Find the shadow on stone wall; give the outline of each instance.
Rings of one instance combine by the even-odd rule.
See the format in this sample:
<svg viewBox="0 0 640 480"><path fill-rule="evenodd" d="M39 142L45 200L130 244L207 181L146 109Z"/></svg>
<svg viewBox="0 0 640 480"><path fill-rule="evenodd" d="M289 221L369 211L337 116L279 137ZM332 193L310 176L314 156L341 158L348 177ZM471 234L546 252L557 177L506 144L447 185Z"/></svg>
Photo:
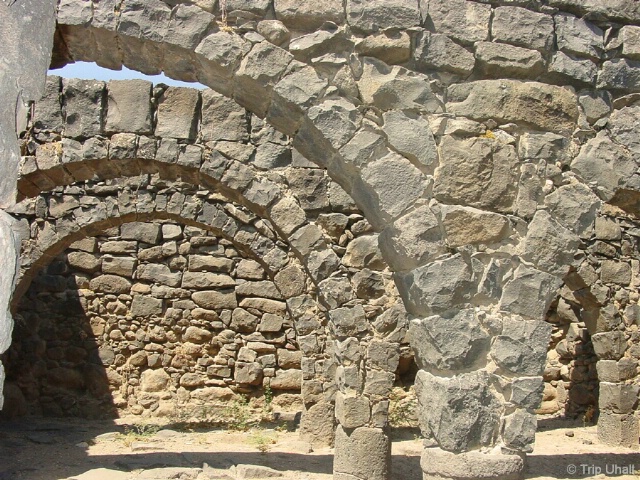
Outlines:
<svg viewBox="0 0 640 480"><path fill-rule="evenodd" d="M4 354L2 360L7 370L7 388L2 418L12 418L28 414L58 417L71 417L92 419L116 418L117 414L112 398L105 362L113 361L102 356L89 320L86 316L78 290L74 276L66 275L68 268L66 263L57 259L38 275L21 301L16 315L11 348Z"/></svg>

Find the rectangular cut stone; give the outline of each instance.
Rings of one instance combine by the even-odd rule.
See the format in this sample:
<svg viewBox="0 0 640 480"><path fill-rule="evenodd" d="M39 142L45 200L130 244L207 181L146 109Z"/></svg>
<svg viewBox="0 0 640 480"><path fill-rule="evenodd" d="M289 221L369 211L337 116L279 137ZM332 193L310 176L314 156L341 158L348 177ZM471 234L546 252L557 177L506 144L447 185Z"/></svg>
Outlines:
<svg viewBox="0 0 640 480"><path fill-rule="evenodd" d="M177 164L180 165L198 170L201 167L203 151L202 147L195 145L185 145L180 151L178 159Z"/></svg>
<svg viewBox="0 0 640 480"><path fill-rule="evenodd" d="M267 122L284 133L292 135L298 130L303 112L318 98L328 83L319 77L312 67L305 67L285 77L275 86L273 93L273 101L268 113Z"/></svg>
<svg viewBox="0 0 640 480"><path fill-rule="evenodd" d="M430 0L427 4L427 12L428 16L425 23L431 23L436 32L444 34L454 38L459 41L467 43L471 43L488 40L489 34L489 26L491 14L491 6L464 0Z"/></svg>
<svg viewBox="0 0 640 480"><path fill-rule="evenodd" d="M133 222L122 225L120 230L122 240L135 240L150 244L154 244L158 242L160 237L160 229L159 225L150 223L140 222Z"/></svg>
<svg viewBox="0 0 640 480"><path fill-rule="evenodd" d="M117 23L118 17L115 12L119 5L119 0L102 0L98 1L92 1L93 12L92 25L93 27L107 30L115 30Z"/></svg>
<svg viewBox="0 0 640 480"><path fill-rule="evenodd" d="M622 58L610 60L604 62L598 75L597 88L606 89L633 91L635 92L640 91L640 61L629 60Z"/></svg>
<svg viewBox="0 0 640 480"><path fill-rule="evenodd" d="M122 64L131 69L138 71L147 75L155 75L162 73L162 66L164 55L164 51L160 44L133 37L123 36L118 36L118 45L122 53Z"/></svg>
<svg viewBox="0 0 640 480"><path fill-rule="evenodd" d="M182 288L193 288L200 289L233 287L237 284L230 276L222 274L203 272L192 272L188 271L183 273L182 284Z"/></svg>
<svg viewBox="0 0 640 480"><path fill-rule="evenodd" d="M347 21L355 29L366 32L371 32L388 28L408 28L420 26L421 19L418 0L347 0L346 5Z"/></svg>
<svg viewBox="0 0 640 480"><path fill-rule="evenodd" d="M480 42L476 44L476 55L480 68L487 74L493 77L502 77L507 76L523 78L535 78L540 74L544 66L544 62L541 53L536 50L492 42Z"/></svg>
<svg viewBox="0 0 640 480"><path fill-rule="evenodd" d="M154 42L162 42L171 16L171 8L165 3L160 0L129 0L121 5L117 32L125 36L150 40Z"/></svg>
<svg viewBox="0 0 640 480"><path fill-rule="evenodd" d="M499 306L501 310L522 315L528 318L539 319L543 319L553 297L562 282L555 276L520 264L514 273L514 277L505 284Z"/></svg>
<svg viewBox="0 0 640 480"><path fill-rule="evenodd" d="M270 9L273 2L270 0L227 0L227 10L230 12L241 10L246 12L250 12L258 16L265 16Z"/></svg>
<svg viewBox="0 0 640 480"><path fill-rule="evenodd" d="M63 79L63 98L66 114L66 122L64 132L64 136L76 138L79 137L88 137L98 135L102 133L103 119L103 100L105 84L104 82L93 80Z"/></svg>
<svg viewBox="0 0 640 480"><path fill-rule="evenodd" d="M523 376L537 376L543 373L545 363L547 347L551 333L551 325L545 321L539 320L527 321L515 316L504 318L502 332L495 338L491 348L491 356L499 367L509 372Z"/></svg>
<svg viewBox="0 0 640 480"><path fill-rule="evenodd" d="M133 80L111 80L108 84L108 107L106 123L106 131L111 132L126 132L143 134L152 133L152 121L151 98L153 83L139 79Z"/></svg>
<svg viewBox="0 0 640 480"><path fill-rule="evenodd" d="M419 198L423 194L425 187L425 178L421 171L407 159L395 153L391 153L380 159L370 163L362 171L362 183L357 183L354 187L352 194L355 200L360 202L364 211L371 216L369 218L372 224L377 223L380 227L392 219L396 218Z"/></svg>
<svg viewBox="0 0 640 480"><path fill-rule="evenodd" d="M245 42L239 35L231 34L228 32L220 31L211 34L204 38L200 44L195 48L196 58L201 66L199 73L199 81L206 85L215 86L216 91L232 97L233 91L232 78L234 73L240 64L243 55L250 47L249 42Z"/></svg>
<svg viewBox="0 0 640 480"><path fill-rule="evenodd" d="M549 6L558 7L564 10L568 10L577 11L581 16L590 13L600 14L613 19L622 20L634 23L640 22L640 4L626 0L609 0L605 1L599 0L549 0Z"/></svg>
<svg viewBox="0 0 640 480"><path fill-rule="evenodd" d="M593 85L595 82L598 69L595 63L587 59L578 59L561 52L556 52L553 57L549 66L549 79L562 84Z"/></svg>
<svg viewBox="0 0 640 480"><path fill-rule="evenodd" d="M92 30L83 26L73 25L60 25L59 31L62 41L66 47L66 58L70 58L76 61L85 61L90 62L94 60L94 53L98 49ZM68 61L64 58L59 58L57 62L56 66L60 67Z"/></svg>
<svg viewBox="0 0 640 480"><path fill-rule="evenodd" d="M421 71L432 69L444 70L459 74L466 75L470 74L474 67L475 61L473 54L466 49L455 42L445 35L423 32L417 37L414 57Z"/></svg>
<svg viewBox="0 0 640 480"><path fill-rule="evenodd" d="M553 18L549 15L535 12L519 7L497 7L494 12L491 31L493 40L527 48L532 48L546 52L552 47L554 38L554 25Z"/></svg>
<svg viewBox="0 0 640 480"><path fill-rule="evenodd" d="M598 406L600 410L621 414L628 414L633 413L633 408L638 398L638 394L640 386L636 385L629 385L605 382L600 382L599 387L599 395Z"/></svg>
<svg viewBox="0 0 640 480"><path fill-rule="evenodd" d="M79 2L72 0L61 0L58 6L57 19L58 23L66 25L88 25L92 20L92 6L91 2Z"/></svg>
<svg viewBox="0 0 640 480"><path fill-rule="evenodd" d="M290 53L266 41L256 44L243 60L236 74L236 88L234 97L239 103L252 111L260 117L265 117L271 98L271 91L284 73L293 58Z"/></svg>
<svg viewBox="0 0 640 480"><path fill-rule="evenodd" d="M482 80L463 84L452 85L449 89L449 96L447 106L448 112L464 116L476 120L483 120L491 118L499 122L529 123L542 129L560 133L574 130L578 114L577 100L575 93L566 88L535 82L523 82L515 80ZM640 86L640 68L637 74Z"/></svg>
<svg viewBox="0 0 640 480"><path fill-rule="evenodd" d="M567 13L560 13L553 18L555 22L558 48L563 51L599 59L604 49L604 32L594 24L583 19ZM624 39L624 28L628 28L624 26L620 33Z"/></svg>
<svg viewBox="0 0 640 480"><path fill-rule="evenodd" d="M165 75L174 79L185 82L198 82L198 73L196 57L194 53L190 51L186 51L178 46L165 44L163 51L163 60L162 67Z"/></svg>
<svg viewBox="0 0 640 480"><path fill-rule="evenodd" d="M45 87L44 96L35 104L35 115L34 128L38 130L43 130L61 132L64 126L61 108L61 77L57 76L47 76Z"/></svg>
<svg viewBox="0 0 640 480"><path fill-rule="evenodd" d="M597 428L598 439L605 444L612 445L624 446L629 448L638 449L638 435L639 421L633 414L618 414L607 412L600 412L598 420L598 430Z"/></svg>
<svg viewBox="0 0 640 480"><path fill-rule="evenodd" d="M207 89L202 91L202 116L201 131L203 142L224 140L237 142L246 141L248 138L248 132L247 112L231 99L224 96L212 90Z"/></svg>
<svg viewBox="0 0 640 480"><path fill-rule="evenodd" d="M516 184L518 176L518 161L514 146L505 145L490 139L476 138L460 140L445 136L440 144L441 162L435 173L434 194L436 198L447 203L459 203L481 208L495 210L505 213L511 213L516 194Z"/></svg>
<svg viewBox="0 0 640 480"><path fill-rule="evenodd" d="M372 58L366 58L363 63L363 72L357 84L361 96L365 103L373 105L383 110L401 109L414 110L430 113L438 113L442 111L442 104L438 98L431 89L429 77L397 66L391 68L379 60Z"/></svg>
<svg viewBox="0 0 640 480"><path fill-rule="evenodd" d="M371 406L367 397L363 396L346 396L339 392L336 397L336 417L342 426L346 428L356 428L368 424L371 412Z"/></svg>
<svg viewBox="0 0 640 480"><path fill-rule="evenodd" d="M144 136L140 136L138 139L138 145L136 153L137 158L143 160L155 160L156 148L157 148L156 139Z"/></svg>
<svg viewBox="0 0 640 480"><path fill-rule="evenodd" d="M102 269L103 273L125 276L126 277L132 277L134 271L137 263L136 259L128 257L116 257L104 256L102 262Z"/></svg>
<svg viewBox="0 0 640 480"><path fill-rule="evenodd" d="M114 70L121 70L122 66L122 51L117 47L118 43L118 38L116 33L112 30L107 30L98 28L94 28L90 30L95 40L95 62L102 67ZM94 12L94 22L95 20L95 10Z"/></svg>
<svg viewBox="0 0 640 480"><path fill-rule="evenodd" d="M470 265L459 255L436 261L406 273L396 274L395 281L398 286L405 306L408 312L417 316L426 316L438 313L443 313L452 309L459 308L469 302L474 293L473 289L472 272Z"/></svg>
<svg viewBox="0 0 640 480"><path fill-rule="evenodd" d="M200 101L200 96L198 90L182 87L169 87L159 100L157 116L158 118L155 132L156 136L183 139L194 140L197 133L198 115Z"/></svg>
<svg viewBox="0 0 640 480"><path fill-rule="evenodd" d="M274 3L276 18L281 21L288 27L294 30L313 31L321 27L327 21L331 21L339 25L343 24L345 20L342 0L324 0L321 2L301 2L298 0L275 0Z"/></svg>
<svg viewBox="0 0 640 480"><path fill-rule="evenodd" d="M112 136L109 146L109 159L113 160L134 159L136 150L136 135L129 133L117 133ZM107 174L112 173L112 166L115 162L110 165L104 164L97 164L98 170L102 168L105 169Z"/></svg>
<svg viewBox="0 0 640 480"><path fill-rule="evenodd" d="M163 41L189 51L193 51L199 44L203 38L215 24L215 16L195 5L189 5L179 4L172 12L167 31L164 36Z"/></svg>
<svg viewBox="0 0 640 480"><path fill-rule="evenodd" d="M624 56L635 59L640 59L640 27L636 26L626 25L622 27L619 33L619 37L622 42L622 52Z"/></svg>

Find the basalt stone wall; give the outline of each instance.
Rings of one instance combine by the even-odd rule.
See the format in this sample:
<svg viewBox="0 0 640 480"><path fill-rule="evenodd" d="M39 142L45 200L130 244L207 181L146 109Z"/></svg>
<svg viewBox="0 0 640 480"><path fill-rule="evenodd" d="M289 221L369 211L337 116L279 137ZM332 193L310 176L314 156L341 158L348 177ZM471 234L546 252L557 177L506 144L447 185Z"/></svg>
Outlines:
<svg viewBox="0 0 640 480"><path fill-rule="evenodd" d="M542 401L537 413L542 414L560 414L572 418L582 416L588 421L594 421L598 403L598 379L596 367L597 357L594 352L589 332L579 313L575 313L571 304L563 297L558 297L552 304L546 320L553 324L550 346L547 355L547 362L543 375L545 381Z"/></svg>
<svg viewBox="0 0 640 480"><path fill-rule="evenodd" d="M26 198L11 210L19 221L23 241L21 273L16 294L27 291L17 310L25 319L39 316L28 310L32 304L52 310L57 302L30 301L43 294L40 283L63 286L66 282L38 272L62 265L70 272L78 268L73 259L87 260L95 271L73 276L62 298L87 297L103 279L120 283L125 290L102 301L93 300L84 307L84 330L94 325L93 316L108 324L100 339L92 332L92 349L85 357L95 359L100 347L120 350L106 367L111 379L122 377L123 384L104 397L107 406L148 415L165 415L194 408L205 412L207 403L228 401L234 393L262 394L267 383L275 395L274 404L294 401L290 394L278 395L279 391L301 389L302 404L312 414L307 425L332 423L333 412L325 407L336 398L336 348L343 349L351 361L345 382L362 389L365 374L370 377L371 421L386 425L387 393L393 385L400 362L398 353L386 360L389 350L402 350L404 360L398 373L411 366L406 343L407 318L388 268L378 248L378 236L342 189L290 147L288 139L213 92L156 87L159 102L155 102L149 82L87 82L51 77L48 84L55 86L36 108L21 141L24 154L20 188ZM187 225L174 239L152 247L166 235L157 224L130 223L110 233L114 238L96 246L94 252L73 251L84 235L105 235L94 230L127 221L150 219L157 215L222 232L224 241L255 258L266 271L260 284L243 277L231 279L236 283L235 305L215 306L227 297L202 298L213 284L229 278L235 267L216 273L205 271L224 253L214 235L186 240ZM279 180L281 189L289 194L275 224L229 199L205 172L194 173L194 166L214 159L247 165L266 177ZM85 137L74 128L94 117L108 124L115 107L109 102L88 107L94 98L112 99L116 91L131 91L140 86L149 109L150 134L106 133ZM146 336L136 348L151 352L153 367L127 344L134 333L121 329L140 320L134 299L147 295L150 312L160 330L180 329L181 333L166 333L171 355L158 350L158 328ZM173 360L187 340L180 336L193 327L200 330L207 325L211 335L191 349L192 361L180 371ZM171 382L172 395L147 392L141 383L146 369ZM193 99L191 108L177 116L165 116L163 100L179 94ZM279 371L279 356L286 355L287 346L300 350L300 366ZM271 326L280 316L289 328L279 333L260 331L265 314ZM112 262L128 264L126 278L117 281L109 270ZM68 99L63 92L80 83L93 87ZM225 103L200 111L201 100L212 96ZM183 138L178 125L193 124L192 138ZM46 374L41 372L35 381L41 390L48 388ZM181 138L159 137L161 122L169 122L166 133ZM17 380L17 384L34 384L32 372ZM120 149L123 136L129 140L129 150ZM215 352L222 340L227 343L222 355ZM303 226L288 239L282 233ZM23 328L15 339L19 353ZM228 182L242 182L237 172ZM362 358L372 342L376 348ZM102 181L83 179L120 177ZM342 342L329 339L335 334Z"/></svg>
<svg viewBox="0 0 640 480"><path fill-rule="evenodd" d="M207 420L202 413L228 401L237 400L236 394L263 395L266 387L272 390L274 407L301 409L302 355L297 343L297 336L283 296L256 260L242 257L232 243L196 228L172 223L134 223L111 228L102 235L75 242L36 277L17 309L17 326L12 349L7 354L8 381L22 390L32 413L85 416L111 413L116 406L120 414L128 413L176 418ZM91 402L102 401L102 409L94 409Z"/></svg>
<svg viewBox="0 0 640 480"><path fill-rule="evenodd" d="M520 454L531 449L551 327L543 319L563 284L574 296L588 293L580 271L595 234L595 223L607 203L633 215L638 214L638 93L640 89L637 44L640 15L636 2L596 2L589 0L509 1L415 0L312 2L229 2L227 18L219 18L216 2L60 1L54 65L85 59L116 69L123 64L150 74L162 70L175 78L200 81L243 106L292 139L294 147L344 188L377 232L381 252L393 273L403 303L413 322L408 334L420 369L416 382L422 431L434 441L425 446L422 465L426 478L483 477L516 478L524 465ZM337 420L335 478L386 478L389 443L382 426L371 420L372 404L384 409L371 389L394 362L379 361L391 347L371 344L354 357L349 348L336 348ZM285 236L305 228L304 221L282 222L283 199L270 196L280 182L264 183L269 175L252 164L256 157L233 162L214 145L221 156L184 156L191 175L241 194ZM38 174L37 154L26 163L24 192L28 196L57 187L68 175L97 174L84 136L69 128L70 148L41 158L54 160ZM139 131L114 130L107 156L121 172L149 167L149 162L132 163L146 128ZM600 362L617 356L632 358L625 332L605 322L597 322L590 338ZM617 406L600 412L599 431L618 432L617 444L638 436L638 419ZM335 342L359 341L359 328L362 314L353 309L328 316ZM631 398L634 391L622 378L610 388L616 398ZM607 297L598 303L626 309L608 286ZM317 275L317 254L309 264L312 279ZM605 340L603 357L598 351L596 336ZM604 259L595 272L608 272ZM329 254L321 264L336 263Z"/></svg>
<svg viewBox="0 0 640 480"><path fill-rule="evenodd" d="M570 415L589 411L589 405L599 406L601 416L613 415L617 418L637 412L637 398L640 387L638 372L638 328L639 324L638 307L638 225L636 217L610 205L605 205L595 220L593 233L582 247L585 259L574 274L568 276L558 298L552 305L547 319L554 324L551 348L546 356L548 361L544 375L546 382L541 412L548 413L563 409ZM635 445L635 430L600 429L600 435L606 441L612 441L610 436L627 445Z"/></svg>

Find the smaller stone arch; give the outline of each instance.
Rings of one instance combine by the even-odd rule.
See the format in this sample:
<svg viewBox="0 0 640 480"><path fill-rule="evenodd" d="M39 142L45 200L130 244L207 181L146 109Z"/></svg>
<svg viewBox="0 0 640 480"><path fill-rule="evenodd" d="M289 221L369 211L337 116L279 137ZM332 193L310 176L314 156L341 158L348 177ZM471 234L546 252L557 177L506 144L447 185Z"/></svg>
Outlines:
<svg viewBox="0 0 640 480"><path fill-rule="evenodd" d="M387 300L374 300L390 287L389 298L398 300L390 274L382 284L383 277L375 271L385 267L377 248L377 236L365 235L354 239L341 253L346 256L345 265L355 274L353 287L348 279L319 268L317 277L309 276L316 286L321 305L315 305L309 295L298 295L286 303L306 335L298 337L303 353L303 362L308 366L316 365L303 384L303 394L308 414L303 420L302 432L309 438L320 435L324 442L333 433L333 407L326 401L334 399L336 386L333 376L337 373L337 388L343 388L349 399L356 394L366 399L367 422L374 422L372 432L377 435L387 423L388 394L393 384L398 361L397 350L406 333L406 314L399 304L388 310ZM117 202L112 187L96 187L98 191L111 192L105 197L89 195L85 190L75 190L77 199L83 198L85 208L71 209L75 204L71 197L60 203L66 194L62 191L43 193L34 200L22 202L31 205L31 216L39 204L49 207L42 221L32 222L31 235L35 241L25 252L24 268L33 271L50 260L72 241L87 233L99 230L123 220L144 221L150 218L172 218L199 225L207 221L207 228L217 230L231 241L241 240L264 258L273 260L266 268L286 270L282 255L272 253L284 245L274 228L241 207L210 209L210 205L223 203L223 195L215 195L211 198L184 193L175 188L168 195L162 189L145 187L145 181L135 177L130 179L116 179L111 185L129 185L118 189ZM328 257L321 251L328 246L317 237L318 226L301 227L289 239L303 271L305 263L314 259L314 251L321 260ZM261 228L251 232L238 221L244 216L255 220ZM343 410L339 410L343 422L350 426L353 422ZM25 272L17 290L22 291L30 274ZM157 182L171 186L172 182L153 174ZM124 210L110 207L106 204L124 202ZM307 330L325 326L322 335ZM357 298L372 299L363 307ZM317 320L328 313L327 320ZM391 355L391 360L383 361L386 355ZM389 449L388 441L380 444ZM65 203L70 208L58 208ZM361 222L366 233L366 222ZM74 192L73 184L68 192ZM372 342L372 331L376 339ZM174 182L178 186L184 182Z"/></svg>
<svg viewBox="0 0 640 480"><path fill-rule="evenodd" d="M169 201L163 205L163 209L157 208L152 211L123 213L104 218L100 201L90 202L91 206L84 211L86 217L82 220L82 214L71 215L72 219L67 218L65 236L53 236L42 233L61 226L60 220L50 217L42 229L33 228L33 240L24 242L23 256L25 260L15 297L16 305L20 299L20 293L26 290L35 273L56 258L58 254L75 241L121 224L162 219L176 221L210 231L225 239L238 250L259 261L270 279L269 285L264 286L267 297L278 297L272 300L266 300L270 308L279 310L270 314L290 314L297 334L293 341L300 346L303 354L302 363L312 367L319 360L325 361L322 346L326 338L323 308L316 304L314 289L308 290L310 284L306 279L306 273L294 255L288 255L283 242L278 241L275 233L265 222L239 206L235 206L219 198L190 209L176 208L177 203ZM324 378L319 371L317 375L313 369L306 376L312 386L307 386L302 382L302 391L315 396L307 399L307 407L311 407L322 398L323 384L332 383L333 378ZM165 278L173 287L180 287L180 283L175 274L165 267L157 272L142 273L148 282L155 275ZM202 281L206 282L206 276L214 277L218 274L187 273L190 279L182 278L182 287L194 286ZM149 200L150 192L140 189L128 199L132 205L141 205L145 198ZM288 275L293 275L299 283L292 285L282 279ZM55 212L61 217L69 216L69 211L62 209ZM206 296L206 289L196 295L200 297ZM144 224L137 223L139 229L144 231ZM104 278L108 289L108 273ZM99 277L92 282L103 283ZM332 430L331 415L328 419ZM268 295L269 288L275 291ZM297 370L300 375L302 380L302 370ZM81 197L88 200L87 194ZM34 248L28 249L29 243ZM197 289L202 290L202 284Z"/></svg>

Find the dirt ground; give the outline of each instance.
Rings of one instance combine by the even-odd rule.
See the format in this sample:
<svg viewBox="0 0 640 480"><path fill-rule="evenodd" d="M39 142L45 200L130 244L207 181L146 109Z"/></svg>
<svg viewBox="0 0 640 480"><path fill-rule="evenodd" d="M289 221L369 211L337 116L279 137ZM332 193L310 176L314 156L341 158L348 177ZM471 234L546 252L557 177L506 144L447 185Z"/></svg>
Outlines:
<svg viewBox="0 0 640 480"><path fill-rule="evenodd" d="M95 480L161 480L165 479L196 480L254 478L279 475L284 479L309 480L331 480L333 450L329 448L312 450L309 444L299 440L297 433L279 429L256 429L245 432L233 432L218 430L194 430L152 426L148 424L133 423L133 419L124 419L108 422L28 418L18 421L0 422L0 480L60 480L64 479ZM595 426L583 427L581 423L555 419L541 419L534 453L528 456L527 479L616 478L622 480L640 479L640 453L633 450L602 445L597 440ZM420 459L421 441L410 434L396 432L392 452L392 480L421 480ZM627 474L633 467L637 473ZM253 466L269 467L260 470Z"/></svg>

